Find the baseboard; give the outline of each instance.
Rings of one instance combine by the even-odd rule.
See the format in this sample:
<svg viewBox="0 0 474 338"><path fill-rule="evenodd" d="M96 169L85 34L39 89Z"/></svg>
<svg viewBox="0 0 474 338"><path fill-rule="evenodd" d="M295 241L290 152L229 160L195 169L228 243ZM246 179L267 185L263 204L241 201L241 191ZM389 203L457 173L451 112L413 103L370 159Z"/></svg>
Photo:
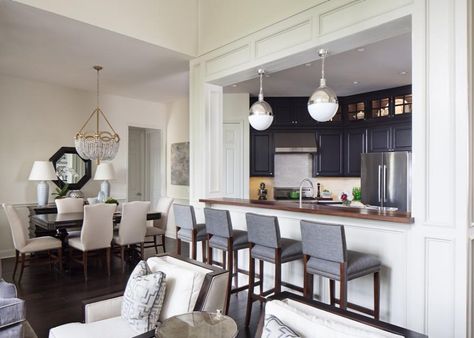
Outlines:
<svg viewBox="0 0 474 338"><path fill-rule="evenodd" d="M8 249L4 250L0 250L0 259L6 258L10 258L15 256L15 252L14 249Z"/></svg>

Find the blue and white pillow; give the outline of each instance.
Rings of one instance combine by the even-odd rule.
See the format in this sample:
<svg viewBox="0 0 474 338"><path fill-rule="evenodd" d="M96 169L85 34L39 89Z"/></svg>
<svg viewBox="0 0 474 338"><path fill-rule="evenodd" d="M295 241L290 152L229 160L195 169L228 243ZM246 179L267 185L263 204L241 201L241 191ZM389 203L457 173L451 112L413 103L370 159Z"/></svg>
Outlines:
<svg viewBox="0 0 474 338"><path fill-rule="evenodd" d="M289 327L284 324L276 317L272 315L266 315L265 317L264 326L261 338L300 338L300 336L296 333Z"/></svg>
<svg viewBox="0 0 474 338"><path fill-rule="evenodd" d="M166 287L166 275L162 272L152 272L145 261L141 260L137 265L130 276L123 297L121 312L121 317L126 320L134 329L138 333L143 333L154 329L157 325L164 299Z"/></svg>

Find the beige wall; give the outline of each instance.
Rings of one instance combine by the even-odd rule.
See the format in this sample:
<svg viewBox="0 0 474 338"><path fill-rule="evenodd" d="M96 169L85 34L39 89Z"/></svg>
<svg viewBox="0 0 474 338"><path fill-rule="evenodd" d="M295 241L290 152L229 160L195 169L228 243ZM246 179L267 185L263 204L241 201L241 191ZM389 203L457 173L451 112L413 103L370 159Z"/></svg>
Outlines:
<svg viewBox="0 0 474 338"><path fill-rule="evenodd" d="M258 1L248 0L241 0L237 1L229 0L201 0L199 3L199 55L203 54L256 31L325 1L321 0L300 0L296 1L280 0L262 0Z"/></svg>
<svg viewBox="0 0 474 338"><path fill-rule="evenodd" d="M95 93L12 77L0 76L0 164L0 203L9 203L19 205L36 202L36 184L27 180L33 160L46 160L62 146L74 146L73 137L90 113L95 101ZM121 137L121 146L118 154L113 163L119 178L111 182L111 195L117 198L127 198L127 161L128 125L166 130L167 111L164 104L137 100L114 96L103 96L101 107ZM0 213L0 257L12 254L12 247L10 231L2 211ZM100 183L91 180L82 189L86 196L96 196ZM25 208L20 208L21 214L26 215ZM163 165L162 175L164 180L165 161ZM55 186L51 184L49 189L53 190ZM95 170L95 164L93 164L93 175Z"/></svg>
<svg viewBox="0 0 474 338"><path fill-rule="evenodd" d="M16 0L16 1L96 26L167 48L192 56L197 55L197 12L198 0L142 0L138 3L134 1L97 0Z"/></svg>

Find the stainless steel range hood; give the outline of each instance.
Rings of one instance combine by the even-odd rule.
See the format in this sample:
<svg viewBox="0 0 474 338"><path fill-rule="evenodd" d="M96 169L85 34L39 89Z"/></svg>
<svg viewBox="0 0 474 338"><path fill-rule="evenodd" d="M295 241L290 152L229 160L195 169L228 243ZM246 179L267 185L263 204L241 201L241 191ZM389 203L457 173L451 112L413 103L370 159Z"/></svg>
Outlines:
<svg viewBox="0 0 474 338"><path fill-rule="evenodd" d="M275 132L274 135L275 153L316 153L317 151L316 138L314 133L310 133L282 132Z"/></svg>

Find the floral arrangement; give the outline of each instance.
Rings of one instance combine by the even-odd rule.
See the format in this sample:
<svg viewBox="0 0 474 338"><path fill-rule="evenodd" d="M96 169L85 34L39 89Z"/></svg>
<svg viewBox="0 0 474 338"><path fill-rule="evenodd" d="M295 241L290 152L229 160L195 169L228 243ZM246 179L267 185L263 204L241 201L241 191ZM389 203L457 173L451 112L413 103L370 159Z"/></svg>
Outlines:
<svg viewBox="0 0 474 338"><path fill-rule="evenodd" d="M352 202L353 198L352 194L349 194L345 192L342 192L340 196L340 200L344 206L350 206L351 202Z"/></svg>

